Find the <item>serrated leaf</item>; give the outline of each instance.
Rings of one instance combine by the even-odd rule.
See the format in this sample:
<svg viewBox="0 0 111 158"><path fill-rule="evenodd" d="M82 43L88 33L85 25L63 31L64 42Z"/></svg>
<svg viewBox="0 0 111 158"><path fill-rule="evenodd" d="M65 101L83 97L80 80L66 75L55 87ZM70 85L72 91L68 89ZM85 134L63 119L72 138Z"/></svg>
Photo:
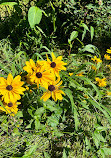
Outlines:
<svg viewBox="0 0 111 158"><path fill-rule="evenodd" d="M35 6L34 6L30 7L30 8L28 12L28 20L31 28L34 28L35 25L40 23L42 16L42 10L39 8Z"/></svg>

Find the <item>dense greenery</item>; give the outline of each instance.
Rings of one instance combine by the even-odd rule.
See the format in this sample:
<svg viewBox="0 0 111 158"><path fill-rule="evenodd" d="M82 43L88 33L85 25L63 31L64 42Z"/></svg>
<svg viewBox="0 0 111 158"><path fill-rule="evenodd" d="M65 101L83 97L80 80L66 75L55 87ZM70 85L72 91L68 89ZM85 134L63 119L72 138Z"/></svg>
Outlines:
<svg viewBox="0 0 111 158"><path fill-rule="evenodd" d="M111 41L111 34L110 30L111 26L111 1L93 0L88 1L76 0L56 0L52 1L48 0L32 0L1 0L0 5L0 77L4 77L6 79L10 72L13 76L21 75L22 80L26 89L20 100L21 105L18 105L18 111L15 117L0 110L0 158L5 158L9 157L14 158L63 158L107 158L111 156L111 74L111 54L106 52L107 48L110 53ZM27 82L26 78L27 72L22 68L25 66L25 62L31 59L35 62L39 60L42 61L47 61L46 53L52 60L52 53L53 51L56 57L62 56L67 69L66 71L60 71L60 79L63 81L62 86L64 93L62 101L60 100L54 101L53 97L44 102L41 98L45 90L41 85L39 89L35 83ZM0 105L3 107L3 103L2 99L3 95L0 90ZM109 59L104 56L105 54L110 56ZM0 88L1 90L1 79L0 81Z"/></svg>

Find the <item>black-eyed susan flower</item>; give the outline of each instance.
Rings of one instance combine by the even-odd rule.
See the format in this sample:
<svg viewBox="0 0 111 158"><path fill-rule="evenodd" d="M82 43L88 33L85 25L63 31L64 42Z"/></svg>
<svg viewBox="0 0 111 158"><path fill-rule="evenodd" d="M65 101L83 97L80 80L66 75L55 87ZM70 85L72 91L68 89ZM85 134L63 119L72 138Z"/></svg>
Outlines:
<svg viewBox="0 0 111 158"><path fill-rule="evenodd" d="M72 74L74 73L69 73L70 76L74 75Z"/></svg>
<svg viewBox="0 0 111 158"><path fill-rule="evenodd" d="M54 100L55 101L59 100L57 99L62 100L63 99L62 94L65 95L65 93L60 89L63 87L59 86L62 84L62 80L61 82L59 77L55 82L55 80L49 83L47 87L44 87L48 90L45 92L44 92L43 96L40 98L43 99L45 101L47 101L52 95L52 97Z"/></svg>
<svg viewBox="0 0 111 158"><path fill-rule="evenodd" d="M93 56L95 57L90 59L92 60L97 63L97 64L102 62L102 60L101 59L96 57L97 56Z"/></svg>
<svg viewBox="0 0 111 158"><path fill-rule="evenodd" d="M62 60L62 56L58 56L57 59L52 51L52 61L50 61L50 58L49 60L48 55L46 55L47 57L47 61L46 62L47 68L51 70L58 78L59 76L59 71L64 70L66 70L66 67L63 66L68 64L66 62L65 64Z"/></svg>
<svg viewBox="0 0 111 158"><path fill-rule="evenodd" d="M30 81L37 84L37 87L39 87L39 85L43 86L47 86L48 82L49 82L55 79L55 75L54 74L49 71L51 70L45 70L45 68L46 67L42 66L37 68L36 69L30 77Z"/></svg>
<svg viewBox="0 0 111 158"><path fill-rule="evenodd" d="M29 88L28 85L27 87L26 85L25 87L28 92Z"/></svg>
<svg viewBox="0 0 111 158"><path fill-rule="evenodd" d="M111 54L111 46L109 50L108 48L106 52L110 54Z"/></svg>
<svg viewBox="0 0 111 158"><path fill-rule="evenodd" d="M26 74L28 75L22 76L22 80L26 82L31 85L32 84L33 84L30 80L30 75L32 74Z"/></svg>
<svg viewBox="0 0 111 158"><path fill-rule="evenodd" d="M11 114L9 115L14 116L18 111L18 104L19 106L20 102L13 103L11 102L7 103L3 102L3 106L0 106L0 110L6 112L6 114Z"/></svg>
<svg viewBox="0 0 111 158"><path fill-rule="evenodd" d="M23 67L23 70L27 71L27 73L32 74L34 71L36 67L36 66L33 60L31 58L30 60L25 62L26 66Z"/></svg>
<svg viewBox="0 0 111 158"><path fill-rule="evenodd" d="M107 91L107 96L111 96L111 91Z"/></svg>
<svg viewBox="0 0 111 158"><path fill-rule="evenodd" d="M107 60L111 60L111 59L110 55L106 54L105 53L104 58Z"/></svg>
<svg viewBox="0 0 111 158"><path fill-rule="evenodd" d="M98 69L93 65L92 64L91 68L96 71Z"/></svg>
<svg viewBox="0 0 111 158"><path fill-rule="evenodd" d="M13 103L20 99L21 99L20 93L21 94L23 95L25 93L23 93L25 90L26 89L21 86L25 83L22 81L21 82L21 77L20 75L16 76L13 80L13 75L12 77L11 73L9 73L7 79L7 80L2 77L0 79L0 94L2 95L2 99L4 99L4 102L7 103L11 102Z"/></svg>
<svg viewBox="0 0 111 158"><path fill-rule="evenodd" d="M81 73L76 74L76 76L83 76L83 72L79 72Z"/></svg>
<svg viewBox="0 0 111 158"><path fill-rule="evenodd" d="M107 85L106 80L106 78L101 79L97 77L94 79L98 82L98 86L101 87L105 87Z"/></svg>

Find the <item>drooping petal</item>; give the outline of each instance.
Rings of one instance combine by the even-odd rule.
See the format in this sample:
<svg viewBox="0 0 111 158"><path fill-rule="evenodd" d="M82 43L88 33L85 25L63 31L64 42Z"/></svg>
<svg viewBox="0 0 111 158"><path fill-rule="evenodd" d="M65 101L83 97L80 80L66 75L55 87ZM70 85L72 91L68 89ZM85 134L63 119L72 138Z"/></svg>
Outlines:
<svg viewBox="0 0 111 158"><path fill-rule="evenodd" d="M55 91L52 91L52 98L55 100L53 101L57 101L56 95Z"/></svg>
<svg viewBox="0 0 111 158"><path fill-rule="evenodd" d="M56 99L62 100L63 98L61 94L59 93L55 93L56 97Z"/></svg>
<svg viewBox="0 0 111 158"><path fill-rule="evenodd" d="M42 99L44 100L42 101L47 101L51 96L51 92L50 91L46 91L48 92L45 92L41 98Z"/></svg>

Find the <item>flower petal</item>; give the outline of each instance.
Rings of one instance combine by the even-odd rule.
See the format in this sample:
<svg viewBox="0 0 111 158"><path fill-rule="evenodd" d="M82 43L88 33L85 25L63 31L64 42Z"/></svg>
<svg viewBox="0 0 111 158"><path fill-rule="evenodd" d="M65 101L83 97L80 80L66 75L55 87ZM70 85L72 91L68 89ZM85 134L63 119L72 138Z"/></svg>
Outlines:
<svg viewBox="0 0 111 158"><path fill-rule="evenodd" d="M10 85L12 84L13 80L13 75L12 77L11 73L9 73L7 79L7 84Z"/></svg>
<svg viewBox="0 0 111 158"><path fill-rule="evenodd" d="M45 92L41 98L42 100L43 98L43 102L44 101L48 100L51 96L51 92L50 91L46 91L48 92Z"/></svg>
<svg viewBox="0 0 111 158"><path fill-rule="evenodd" d="M52 61L54 62L56 58L53 52L51 53L52 57Z"/></svg>

